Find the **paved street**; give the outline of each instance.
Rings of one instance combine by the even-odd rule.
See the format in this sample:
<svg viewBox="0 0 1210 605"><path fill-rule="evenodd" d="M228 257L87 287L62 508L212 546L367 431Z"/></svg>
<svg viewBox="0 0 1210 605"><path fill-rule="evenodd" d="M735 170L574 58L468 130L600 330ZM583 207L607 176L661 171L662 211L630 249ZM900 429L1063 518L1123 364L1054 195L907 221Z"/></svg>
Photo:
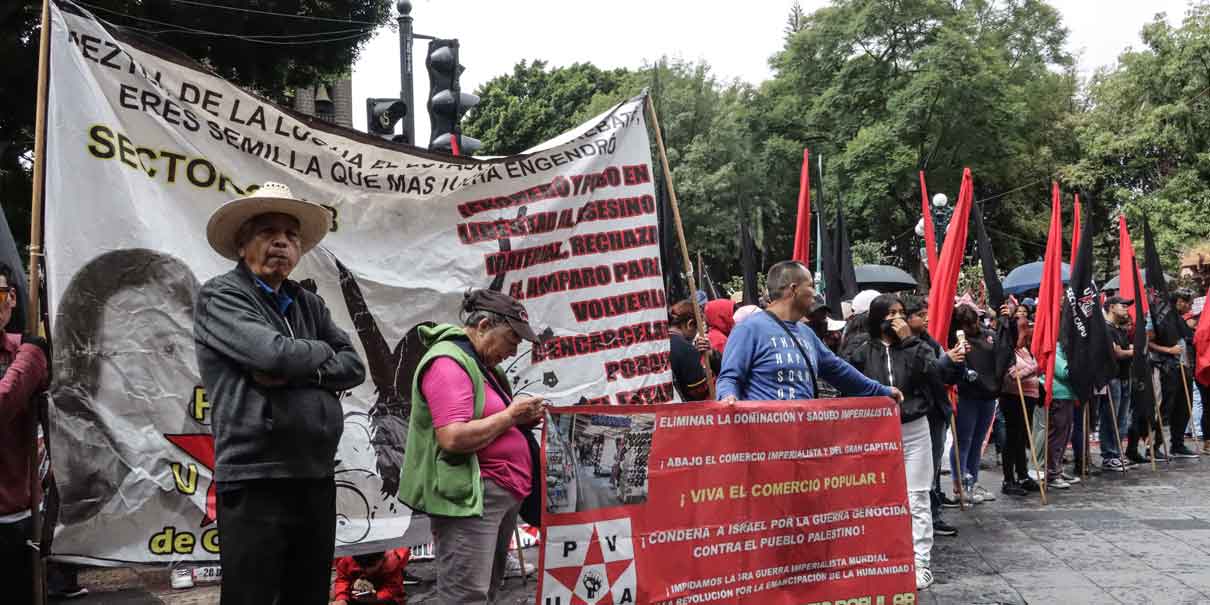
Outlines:
<svg viewBox="0 0 1210 605"><path fill-rule="evenodd" d="M965 513L947 510L947 519L961 529L959 538L937 538L933 556L937 584L921 595L920 603L930 605L1011 604L1179 604L1210 603L1210 499L1206 498L1210 475L1210 460L1174 462L1153 472L1148 465L1122 475L1100 474L1066 491L1052 491L1050 506L1043 507L1035 494L1025 499L1002 496ZM218 603L216 586L175 592L167 586L167 573L151 570L137 572L127 569L86 573L83 578L94 595L74 602L84 605L163 603L174 605L206 605ZM503 602L512 605L533 602L534 581L523 586L519 579L508 580ZM409 589L409 604L425 603L433 584L427 583ZM1001 475L994 469L983 472L982 485L998 488ZM433 578L432 564L418 563L411 569L422 578ZM527 549L527 561L535 562L534 549Z"/></svg>

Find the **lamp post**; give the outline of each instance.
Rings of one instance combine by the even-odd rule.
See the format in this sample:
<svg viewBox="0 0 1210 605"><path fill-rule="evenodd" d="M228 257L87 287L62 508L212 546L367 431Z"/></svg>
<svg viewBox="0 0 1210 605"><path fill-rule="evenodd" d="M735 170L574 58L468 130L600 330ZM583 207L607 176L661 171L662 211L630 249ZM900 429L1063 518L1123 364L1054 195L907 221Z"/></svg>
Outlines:
<svg viewBox="0 0 1210 605"><path fill-rule="evenodd" d="M408 109L403 122L403 133L406 137L409 144L415 144L413 89L413 70L412 66L413 44L412 18L410 14L412 7L410 0L399 0L397 4L398 16L397 21L399 26L400 40L401 97Z"/></svg>

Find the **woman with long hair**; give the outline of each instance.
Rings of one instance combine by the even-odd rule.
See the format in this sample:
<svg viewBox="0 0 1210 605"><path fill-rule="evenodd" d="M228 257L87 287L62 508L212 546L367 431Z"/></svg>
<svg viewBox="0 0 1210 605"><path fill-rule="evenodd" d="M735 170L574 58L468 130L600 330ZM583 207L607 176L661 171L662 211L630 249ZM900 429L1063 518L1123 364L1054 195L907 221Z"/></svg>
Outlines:
<svg viewBox="0 0 1210 605"><path fill-rule="evenodd" d="M1038 376L1038 365L1029 348L1033 333L1032 322L1018 314L1012 321L1017 321L1017 339L1013 362L1003 381L1000 398L1000 408L1004 414L1006 425L1006 444L1002 454L1002 467L1004 478L1002 494L1019 496L1039 489L1038 484L1029 476L1026 456L1029 448L1027 427L1031 426L1034 411L1037 407L1040 392Z"/></svg>
<svg viewBox="0 0 1210 605"><path fill-rule="evenodd" d="M957 332L963 332L967 346L966 357L966 376L958 382L958 406L956 419L957 445L957 462L955 476L963 481L963 496L972 503L995 500L995 495L978 484L978 476L984 441L995 417L998 397L1000 393L1000 377L997 372L996 353L997 344L994 334L982 327L981 319L975 307L964 304L955 308L952 319L954 328L950 346L960 345Z"/></svg>

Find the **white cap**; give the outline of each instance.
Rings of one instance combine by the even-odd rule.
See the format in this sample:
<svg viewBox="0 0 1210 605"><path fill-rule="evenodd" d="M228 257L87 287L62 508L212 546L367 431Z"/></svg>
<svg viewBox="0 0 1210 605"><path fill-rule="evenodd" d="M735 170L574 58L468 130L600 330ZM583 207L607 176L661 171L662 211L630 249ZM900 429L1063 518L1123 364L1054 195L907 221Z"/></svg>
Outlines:
<svg viewBox="0 0 1210 605"><path fill-rule="evenodd" d="M881 294L875 290L865 290L860 292L853 298L852 305L852 310L854 314L867 313L873 300Z"/></svg>

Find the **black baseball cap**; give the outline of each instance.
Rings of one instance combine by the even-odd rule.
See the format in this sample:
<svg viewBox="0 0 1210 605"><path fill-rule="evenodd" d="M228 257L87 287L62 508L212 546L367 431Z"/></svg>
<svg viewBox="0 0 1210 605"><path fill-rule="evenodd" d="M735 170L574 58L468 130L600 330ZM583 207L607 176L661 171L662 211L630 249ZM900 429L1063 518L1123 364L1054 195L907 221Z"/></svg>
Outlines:
<svg viewBox="0 0 1210 605"><path fill-rule="evenodd" d="M1116 304L1129 305L1133 304L1134 300L1130 298L1124 297L1119 295L1109 296L1106 301L1106 305L1112 305Z"/></svg>
<svg viewBox="0 0 1210 605"><path fill-rule="evenodd" d="M489 311L503 316L511 327L522 339L535 343L541 342L529 324L528 314L523 305L512 297L502 293L487 289L469 290L464 297L463 308L468 313L476 311Z"/></svg>

